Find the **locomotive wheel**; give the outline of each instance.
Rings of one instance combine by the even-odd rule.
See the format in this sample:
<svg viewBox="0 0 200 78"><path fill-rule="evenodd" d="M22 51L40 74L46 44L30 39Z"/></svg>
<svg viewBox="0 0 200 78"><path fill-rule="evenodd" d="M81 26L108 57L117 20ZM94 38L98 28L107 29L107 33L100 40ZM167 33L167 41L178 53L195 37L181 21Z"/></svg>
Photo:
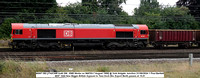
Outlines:
<svg viewBox="0 0 200 78"><path fill-rule="evenodd" d="M109 46L108 45L109 49L113 50L117 49L117 45L113 45L115 44Z"/></svg>
<svg viewBox="0 0 200 78"><path fill-rule="evenodd" d="M60 49L56 46L51 46L51 48L50 46L51 50L58 50Z"/></svg>
<svg viewBox="0 0 200 78"><path fill-rule="evenodd" d="M16 46L14 45L12 45L12 49L11 47L12 51L14 51L16 50Z"/></svg>
<svg viewBox="0 0 200 78"><path fill-rule="evenodd" d="M138 48L142 49L146 47L144 45L139 45L141 46Z"/></svg>
<svg viewBox="0 0 200 78"><path fill-rule="evenodd" d="M145 47L145 46L141 41L137 48L140 49L146 48Z"/></svg>
<svg viewBox="0 0 200 78"><path fill-rule="evenodd" d="M107 48L113 50L117 49L118 48L117 44L119 43L115 42L112 42L108 44L107 43Z"/></svg>

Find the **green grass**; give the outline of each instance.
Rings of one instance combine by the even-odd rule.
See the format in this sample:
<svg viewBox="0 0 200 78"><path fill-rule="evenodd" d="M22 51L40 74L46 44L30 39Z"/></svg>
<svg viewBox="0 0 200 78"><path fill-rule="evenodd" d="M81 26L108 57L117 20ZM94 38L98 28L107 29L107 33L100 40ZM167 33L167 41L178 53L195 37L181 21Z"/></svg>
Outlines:
<svg viewBox="0 0 200 78"><path fill-rule="evenodd" d="M0 78L35 78L36 76L36 74L34 73L39 72L43 72L48 69L47 65L44 63L40 63L36 62L32 63L21 62L12 60L3 60L5 61L1 61L0 64Z"/></svg>
<svg viewBox="0 0 200 78"><path fill-rule="evenodd" d="M106 65L108 64L102 65L98 64L88 65L84 65L79 63L76 65L64 65L61 67L58 66L54 67L53 68L59 71L66 72L72 72L72 71L67 69L69 68L73 68L73 73L74 72L164 72L165 74L165 78L200 78L200 63L198 62L194 62L192 67L189 66L188 62L184 62L178 63L179 62L175 63L152 63L146 64L142 63L134 64L118 64Z"/></svg>
<svg viewBox="0 0 200 78"><path fill-rule="evenodd" d="M34 74L37 72L47 72L49 68L50 69L55 69L59 72L164 72L165 74L165 78L200 78L200 62L194 62L192 67L189 66L188 62L172 62L154 63L135 63L137 64L126 62L128 63L109 63L111 62L105 63L84 63L80 62L76 63L65 63L61 64L53 63L46 63L45 61L39 60L41 61L28 62L13 60L2 60L4 61L0 61L0 78L35 78L36 75ZM73 68L73 70L69 70L69 68Z"/></svg>

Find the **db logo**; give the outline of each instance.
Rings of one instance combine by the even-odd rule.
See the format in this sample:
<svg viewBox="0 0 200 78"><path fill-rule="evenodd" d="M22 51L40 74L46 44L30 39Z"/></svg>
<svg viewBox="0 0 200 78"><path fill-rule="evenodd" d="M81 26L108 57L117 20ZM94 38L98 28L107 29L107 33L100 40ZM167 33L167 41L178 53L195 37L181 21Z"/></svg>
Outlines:
<svg viewBox="0 0 200 78"><path fill-rule="evenodd" d="M73 37L73 30L65 30L64 33L64 37Z"/></svg>

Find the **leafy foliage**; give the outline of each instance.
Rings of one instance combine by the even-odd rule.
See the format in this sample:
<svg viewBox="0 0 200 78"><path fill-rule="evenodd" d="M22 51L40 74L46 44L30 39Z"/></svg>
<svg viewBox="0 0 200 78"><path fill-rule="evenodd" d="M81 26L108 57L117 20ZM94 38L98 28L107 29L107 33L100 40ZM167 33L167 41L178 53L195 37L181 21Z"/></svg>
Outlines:
<svg viewBox="0 0 200 78"><path fill-rule="evenodd" d="M134 13L135 11L134 15L142 16L148 13L157 14L159 14L161 9L159 5L159 1L158 3L157 0L141 0L140 7L139 8L135 8Z"/></svg>
<svg viewBox="0 0 200 78"><path fill-rule="evenodd" d="M176 5L180 7L183 6L188 7L190 11L189 13L194 16L197 17L199 17L200 15L200 6L199 8L200 4L200 1L198 0L180 0L175 4L178 4ZM200 21L200 20L199 19L199 21Z"/></svg>
<svg viewBox="0 0 200 78"><path fill-rule="evenodd" d="M193 16L189 15L188 12L189 12L188 8L184 7L168 7L162 8L157 1L158 0L141 0L141 3L139 8L134 9L135 15L145 18L146 19L142 19L142 23L148 24L149 28L156 29L198 29L199 27L198 23Z"/></svg>
<svg viewBox="0 0 200 78"><path fill-rule="evenodd" d="M95 13L99 11L97 10L103 9L107 11L109 15L110 14L119 15L124 11L122 11L122 7L120 6L122 3L126 3L126 0L82 0L82 4L83 6L87 6L91 8L92 13Z"/></svg>
<svg viewBox="0 0 200 78"><path fill-rule="evenodd" d="M25 9L27 11L30 12L43 13L47 10L52 7L56 7L57 5L56 0L1 0L0 4L1 10L0 8L0 12L14 12L12 11L17 12L24 12Z"/></svg>
<svg viewBox="0 0 200 78"><path fill-rule="evenodd" d="M199 27L198 28L198 23L193 16L189 15L188 14L189 10L185 7L167 7L169 8L164 8L162 12L161 13L161 14L164 18L164 24L161 25L166 29L198 29Z"/></svg>
<svg viewBox="0 0 200 78"><path fill-rule="evenodd" d="M42 17L46 11L53 7L57 7L57 5L56 0L1 0L0 3L0 14L2 19L1 20L3 20L5 18L11 17L12 18L18 16L16 17L21 18L18 20L21 20L23 22L31 22L36 19Z"/></svg>
<svg viewBox="0 0 200 78"><path fill-rule="evenodd" d="M11 23L14 23L19 22L12 18L6 18L0 27L0 38L9 38L10 37L11 29Z"/></svg>

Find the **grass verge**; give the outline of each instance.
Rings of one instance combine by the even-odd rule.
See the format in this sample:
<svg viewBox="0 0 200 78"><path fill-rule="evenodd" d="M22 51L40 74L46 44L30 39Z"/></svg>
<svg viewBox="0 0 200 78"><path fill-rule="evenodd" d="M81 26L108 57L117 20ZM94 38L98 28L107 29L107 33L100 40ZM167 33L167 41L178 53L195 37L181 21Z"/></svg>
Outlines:
<svg viewBox="0 0 200 78"><path fill-rule="evenodd" d="M82 62L74 62L74 64L64 63L61 64L43 61L27 62L20 61L14 60L2 60L4 61L0 61L0 78L35 78L35 73L38 72L47 72L49 68L50 69L54 69L58 71L59 72L164 72L165 74L165 78L200 78L200 62L194 62L192 67L189 66L188 62L167 62L157 63L159 62L153 63L147 63L149 64L141 63L134 64L130 63L124 63L110 64L110 62L106 62L109 64L104 63L102 64L97 63L97 64L88 63L86 64L82 64Z"/></svg>
<svg viewBox="0 0 200 78"><path fill-rule="evenodd" d="M0 78L35 78L36 76L36 72L43 72L49 67L45 64L47 63L37 63L39 62L28 63L20 61L12 60L3 60L5 61L0 61Z"/></svg>
<svg viewBox="0 0 200 78"><path fill-rule="evenodd" d="M105 65L94 64L84 65L80 63L77 63L77 65L62 65L60 66L56 65L53 67L51 68L58 70L56 71L69 72L164 72L165 74L165 78L200 78L200 62L194 62L191 68L188 63L189 62L165 62L167 63L163 62L165 63L155 63L143 64L145 63L131 64L127 63L121 64L103 64ZM68 70L68 68L73 68L73 70Z"/></svg>

